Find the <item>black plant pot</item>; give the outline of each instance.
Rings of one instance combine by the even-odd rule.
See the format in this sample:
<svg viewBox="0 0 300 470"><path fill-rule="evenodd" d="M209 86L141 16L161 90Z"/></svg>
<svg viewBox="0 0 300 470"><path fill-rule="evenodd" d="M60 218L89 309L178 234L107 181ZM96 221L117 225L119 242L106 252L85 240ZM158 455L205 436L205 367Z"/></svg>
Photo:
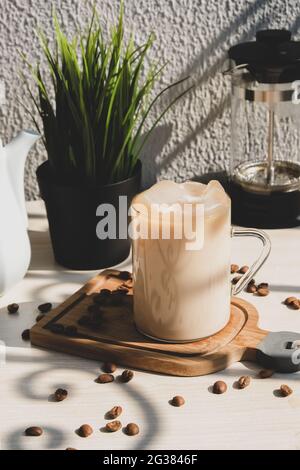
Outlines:
<svg viewBox="0 0 300 470"><path fill-rule="evenodd" d="M48 161L37 168L37 178L41 196L45 203L49 224L50 234L55 258L58 263L70 269L81 270L94 270L118 264L129 256L130 248L130 240L128 236L124 239L119 237L119 196L127 196L127 212L132 199L140 191L141 173L141 162L137 165L135 174L126 180L116 183L98 187L63 184L55 178ZM114 206L116 213L116 239L99 239L96 232L97 225L101 219L96 213L98 206L104 203ZM129 218L125 216L125 222L128 226ZM127 226L121 229L127 233Z"/></svg>

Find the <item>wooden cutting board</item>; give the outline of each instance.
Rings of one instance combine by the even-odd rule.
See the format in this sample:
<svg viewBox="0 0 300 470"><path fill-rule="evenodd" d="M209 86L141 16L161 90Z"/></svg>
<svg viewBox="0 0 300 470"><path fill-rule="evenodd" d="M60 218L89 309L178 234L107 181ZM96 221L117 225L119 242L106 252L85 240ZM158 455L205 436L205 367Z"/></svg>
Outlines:
<svg viewBox="0 0 300 470"><path fill-rule="evenodd" d="M230 321L224 329L215 335L193 343L171 344L152 340L145 337L136 330L133 319L132 304L132 280L124 280L125 274L115 270L106 270L92 279L68 299L49 313L31 329L30 336L32 344L38 346L95 360L111 361L124 366L142 369L148 371L180 376L193 376L209 374L224 369L233 363L241 360L258 361L266 366L280 369L280 364L275 364L272 349L274 345L274 334L281 345L281 335L258 329L258 313L254 306L242 299L232 297ZM103 288L115 292L100 304L101 312L88 313L88 308L95 304L95 298ZM290 332L288 338L294 341L300 339L300 335ZM286 350L286 338L282 349ZM124 286L128 291L124 296ZM285 371L287 363L281 369ZM268 342L267 349L263 346Z"/></svg>

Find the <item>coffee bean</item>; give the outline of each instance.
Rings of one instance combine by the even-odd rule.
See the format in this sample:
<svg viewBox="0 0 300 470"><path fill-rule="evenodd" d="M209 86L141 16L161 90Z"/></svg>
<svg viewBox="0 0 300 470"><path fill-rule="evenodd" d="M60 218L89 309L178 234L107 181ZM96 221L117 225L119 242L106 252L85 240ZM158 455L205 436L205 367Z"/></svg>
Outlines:
<svg viewBox="0 0 300 470"><path fill-rule="evenodd" d="M25 341L29 341L30 339L30 331L29 329L25 329L22 333L22 335L21 335L23 340Z"/></svg>
<svg viewBox="0 0 300 470"><path fill-rule="evenodd" d="M231 271L230 269L231 274L238 272L239 268L240 267L236 264L231 264Z"/></svg>
<svg viewBox="0 0 300 470"><path fill-rule="evenodd" d="M49 303L45 303L38 306L38 310L42 313L48 313L52 308L52 304L48 302Z"/></svg>
<svg viewBox="0 0 300 470"><path fill-rule="evenodd" d="M255 279L253 278L249 281L248 285L251 285L255 284Z"/></svg>
<svg viewBox="0 0 300 470"><path fill-rule="evenodd" d="M111 290L107 289L101 289L100 291L100 295L103 296L110 296L111 292Z"/></svg>
<svg viewBox="0 0 300 470"><path fill-rule="evenodd" d="M133 423L129 423L125 428L125 433L129 436L135 436L135 435L139 434L139 426L137 424Z"/></svg>
<svg viewBox="0 0 300 470"><path fill-rule="evenodd" d="M106 413L107 419L115 419L121 415L122 411L123 411L121 406L114 406L113 408Z"/></svg>
<svg viewBox="0 0 300 470"><path fill-rule="evenodd" d="M240 281L241 277L242 276L237 276L233 278L231 282L235 285L236 284Z"/></svg>
<svg viewBox="0 0 300 470"><path fill-rule="evenodd" d="M75 448L69 447L64 450L68 451L74 451L78 450Z"/></svg>
<svg viewBox="0 0 300 470"><path fill-rule="evenodd" d="M101 384L110 383L114 381L114 376L111 374L110 374L107 373L99 375L99 376L96 381Z"/></svg>
<svg viewBox="0 0 300 470"><path fill-rule="evenodd" d="M112 295L127 295L129 291L130 290L126 288L128 287L125 287L119 286L116 290L112 291Z"/></svg>
<svg viewBox="0 0 300 470"><path fill-rule="evenodd" d="M287 385L284 384L280 386L280 392L282 396L286 397L292 394L293 392L293 390Z"/></svg>
<svg viewBox="0 0 300 470"><path fill-rule="evenodd" d="M68 395L68 391L60 388L56 390L54 394L55 400L58 402L60 402L66 399Z"/></svg>
<svg viewBox="0 0 300 470"><path fill-rule="evenodd" d="M19 305L15 303L13 303L9 305L8 304L7 309L10 314L14 314L18 312L19 308Z"/></svg>
<svg viewBox="0 0 300 470"><path fill-rule="evenodd" d="M121 373L121 378L122 382L126 383L132 380L134 375L133 371L129 370L124 370L122 374Z"/></svg>
<svg viewBox="0 0 300 470"><path fill-rule="evenodd" d="M45 317L45 314L41 314L43 313L39 314L36 318L36 322L39 322L41 320Z"/></svg>
<svg viewBox="0 0 300 470"><path fill-rule="evenodd" d="M82 424L78 430L78 435L81 437L86 438L92 434L93 432L93 430L91 426L87 424Z"/></svg>
<svg viewBox="0 0 300 470"><path fill-rule="evenodd" d="M102 367L103 371L107 373L111 373L115 372L117 368L116 364L109 362L105 362Z"/></svg>
<svg viewBox="0 0 300 470"><path fill-rule="evenodd" d="M262 379L269 378L274 375L274 371L270 369L264 369L260 371L259 370L258 377Z"/></svg>
<svg viewBox="0 0 300 470"><path fill-rule="evenodd" d="M285 305L289 306L292 302L296 301L297 303L298 299L295 297L291 296L291 297L286 298L284 302L285 304Z"/></svg>
<svg viewBox="0 0 300 470"><path fill-rule="evenodd" d="M249 267L247 266L242 266L239 270L238 272L241 274L245 274L249 269Z"/></svg>
<svg viewBox="0 0 300 470"><path fill-rule="evenodd" d="M37 426L33 426L28 428L25 431L25 435L28 436L33 436L37 437L42 435L43 433L43 429Z"/></svg>
<svg viewBox="0 0 300 470"><path fill-rule="evenodd" d="M122 286L119 286L116 292L121 294L126 295L129 291L130 290L126 287L121 285Z"/></svg>
<svg viewBox="0 0 300 470"><path fill-rule="evenodd" d="M241 376L238 381L238 385L240 389L243 389L247 387L248 385L249 387L250 381L250 377L248 376Z"/></svg>
<svg viewBox="0 0 300 470"><path fill-rule="evenodd" d="M118 276L119 279L124 280L128 280L132 279L132 274L130 272L126 271L121 271Z"/></svg>
<svg viewBox="0 0 300 470"><path fill-rule="evenodd" d="M49 328L52 333L59 334L64 334L65 330L63 325L59 323L54 323L50 325Z"/></svg>
<svg viewBox="0 0 300 470"><path fill-rule="evenodd" d="M120 421L116 420L111 422L110 422L106 424L105 428L107 432L115 432L121 429L122 426Z"/></svg>
<svg viewBox="0 0 300 470"><path fill-rule="evenodd" d="M222 394L226 392L227 388L227 386L225 382L221 381L216 381L213 386L213 390L212 390L214 394Z"/></svg>
<svg viewBox="0 0 300 470"><path fill-rule="evenodd" d="M181 396L174 396L170 402L171 405L176 407L180 407L184 405L185 403L185 399Z"/></svg>
<svg viewBox="0 0 300 470"><path fill-rule="evenodd" d="M295 310L299 310L300 308L300 303L298 299L294 300L289 304L289 307Z"/></svg>
<svg viewBox="0 0 300 470"><path fill-rule="evenodd" d="M259 290L260 289L269 289L269 284L265 282L261 283L257 286Z"/></svg>
<svg viewBox="0 0 300 470"><path fill-rule="evenodd" d="M249 293L256 293L257 291L257 286L256 288L255 284L249 283L247 286L246 291Z"/></svg>
<svg viewBox="0 0 300 470"><path fill-rule="evenodd" d="M77 327L73 325L69 325L65 327L65 334L68 336L73 337L77 335Z"/></svg>
<svg viewBox="0 0 300 470"><path fill-rule="evenodd" d="M257 294L260 296L265 296L269 295L269 290L266 288L258 288L257 290Z"/></svg>

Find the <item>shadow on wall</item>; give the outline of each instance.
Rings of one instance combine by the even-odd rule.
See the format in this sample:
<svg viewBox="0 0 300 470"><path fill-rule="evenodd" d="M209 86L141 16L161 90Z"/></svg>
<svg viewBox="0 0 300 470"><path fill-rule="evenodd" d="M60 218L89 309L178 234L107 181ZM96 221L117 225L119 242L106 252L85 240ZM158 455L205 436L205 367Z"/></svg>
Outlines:
<svg viewBox="0 0 300 470"><path fill-rule="evenodd" d="M177 105L182 106L182 100L201 100L197 94L199 88L206 86L208 80L214 79L221 71L225 60L227 56L227 51L230 46L237 42L242 42L253 39L257 30L261 29L274 27L270 23L270 18L263 10L268 4L268 0L257 0L247 8L238 16L224 29L218 35L185 70L181 72L179 76L174 79L174 82L190 75L193 80L195 87L189 94L179 101ZM171 132L164 132L159 128L154 131L152 136L145 148L143 159L144 163L144 172L150 172L145 179L147 187L154 182L161 171L166 168L181 154L185 152L198 137L207 129L212 126L217 119L221 118L226 109L228 109L230 104L230 94L228 93L225 97L218 95L218 90L216 90L215 96L212 97L217 104L211 108L206 116L199 115L199 122L193 130L174 148L170 152L165 154L163 160L156 163L155 159L167 143L171 136ZM253 16L261 16L261 19L251 24L249 28L241 34L233 42L231 39L232 35L242 26L246 24L248 19ZM296 17L298 18L290 23L285 27L289 27L293 35L297 33L300 27L300 17ZM172 89L168 96L170 101L183 91L187 83L183 83L179 87ZM205 63L210 56L213 59L211 64L205 68ZM215 169L215 162L211 161L211 168L206 168L206 172ZM152 163L148 166L146 158L147 155L151 155ZM223 49L221 56L217 56L216 52L219 48ZM158 107L158 113L162 107ZM162 126L166 128L169 126Z"/></svg>
<svg viewBox="0 0 300 470"><path fill-rule="evenodd" d="M149 137L149 139L142 152L141 159L143 167L142 178L142 189L147 189L155 183L157 179L157 174L159 170L159 164L155 161L161 153L166 143L171 139L173 125L169 123L157 126ZM142 139L145 138L143 134Z"/></svg>

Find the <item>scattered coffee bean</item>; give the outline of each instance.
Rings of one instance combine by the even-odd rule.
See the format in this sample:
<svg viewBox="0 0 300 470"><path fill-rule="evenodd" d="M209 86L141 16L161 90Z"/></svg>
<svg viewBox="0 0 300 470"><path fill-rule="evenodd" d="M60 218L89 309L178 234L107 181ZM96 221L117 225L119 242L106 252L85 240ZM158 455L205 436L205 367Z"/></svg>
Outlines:
<svg viewBox="0 0 300 470"><path fill-rule="evenodd" d="M258 377L262 379L269 378L274 375L274 371L270 369L264 369L260 371L259 370Z"/></svg>
<svg viewBox="0 0 300 470"><path fill-rule="evenodd" d="M269 295L269 290L266 288L258 288L257 290L257 294L260 296L265 296Z"/></svg>
<svg viewBox="0 0 300 470"><path fill-rule="evenodd" d="M122 382L126 383L132 380L134 375L133 371L129 370L124 370L122 374L121 373L121 378Z"/></svg>
<svg viewBox="0 0 300 470"><path fill-rule="evenodd" d="M106 413L107 419L115 419L121 415L122 411L123 411L121 406L114 406L113 408Z"/></svg>
<svg viewBox="0 0 300 470"><path fill-rule="evenodd" d="M236 264L231 264L231 274L238 272L239 268L240 267Z"/></svg>
<svg viewBox="0 0 300 470"><path fill-rule="evenodd" d="M98 305L105 305L109 299L111 295L111 291L108 289L102 289L99 293L93 296L93 302Z"/></svg>
<svg viewBox="0 0 300 470"><path fill-rule="evenodd" d="M74 451L78 450L75 448L69 447L64 450L68 451Z"/></svg>
<svg viewBox="0 0 300 470"><path fill-rule="evenodd" d="M22 335L21 335L23 340L25 341L29 341L30 339L30 331L29 329L25 329L22 333Z"/></svg>
<svg viewBox="0 0 300 470"><path fill-rule="evenodd" d="M259 289L269 289L269 284L265 282L261 283L256 287Z"/></svg>
<svg viewBox="0 0 300 470"><path fill-rule="evenodd" d="M101 384L110 383L114 381L114 376L111 374L110 374L107 373L99 375L99 376L96 381Z"/></svg>
<svg viewBox="0 0 300 470"><path fill-rule="evenodd" d="M118 293L125 295L129 292L129 289L126 287L121 285L121 286L118 287L117 292Z"/></svg>
<svg viewBox="0 0 300 470"><path fill-rule="evenodd" d="M28 428L25 430L25 435L28 436L36 436L34 437L40 436L44 433L43 432L42 428L41 428L37 426L33 426Z"/></svg>
<svg viewBox="0 0 300 470"><path fill-rule="evenodd" d="M249 293L256 293L257 291L257 286L256 288L255 284L251 283L250 285L250 282L247 286L246 291Z"/></svg>
<svg viewBox="0 0 300 470"><path fill-rule="evenodd" d="M115 432L121 429L122 426L120 421L116 420L114 421L112 421L106 424L105 428L107 432Z"/></svg>
<svg viewBox="0 0 300 470"><path fill-rule="evenodd" d="M238 272L241 274L245 274L249 269L249 267L247 266L242 266L239 270Z"/></svg>
<svg viewBox="0 0 300 470"><path fill-rule="evenodd" d="M45 303L38 306L38 310L42 313L48 313L52 308L52 304L48 302L49 303Z"/></svg>
<svg viewBox="0 0 300 470"><path fill-rule="evenodd" d="M45 314L41 314L43 313L39 314L36 318L36 322L39 322L41 320L45 317Z"/></svg>
<svg viewBox="0 0 300 470"><path fill-rule="evenodd" d="M7 309L10 314L14 314L18 312L19 308L19 305L15 303L13 303L9 305L8 304Z"/></svg>
<svg viewBox="0 0 300 470"><path fill-rule="evenodd" d="M111 373L115 372L117 368L116 364L109 362L105 362L102 367L103 371L107 373Z"/></svg>
<svg viewBox="0 0 300 470"><path fill-rule="evenodd" d="M78 435L81 437L86 438L92 434L93 432L93 430L91 426L87 424L82 424L78 430Z"/></svg>
<svg viewBox="0 0 300 470"><path fill-rule="evenodd" d="M213 386L213 390L212 390L214 394L222 394L226 392L227 388L227 386L225 382L221 381L216 381Z"/></svg>
<svg viewBox="0 0 300 470"><path fill-rule="evenodd" d="M251 285L255 284L255 280L253 277L249 282L248 284Z"/></svg>
<svg viewBox="0 0 300 470"><path fill-rule="evenodd" d="M128 423L124 430L127 435L130 436L134 436L138 434L139 434L139 426L137 424L133 423Z"/></svg>
<svg viewBox="0 0 300 470"><path fill-rule="evenodd" d="M248 385L249 387L250 381L250 377L248 376L241 376L238 381L238 385L240 389L243 389L247 387Z"/></svg>
<svg viewBox="0 0 300 470"><path fill-rule="evenodd" d="M240 281L241 277L242 276L237 276L233 278L231 282L235 285L236 284Z"/></svg>
<svg viewBox="0 0 300 470"><path fill-rule="evenodd" d="M293 392L293 391L288 385L284 384L280 386L280 392L282 396L286 397L292 394Z"/></svg>
<svg viewBox="0 0 300 470"><path fill-rule="evenodd" d="M289 304L289 307L295 310L299 310L300 308L300 303L298 299L294 300Z"/></svg>
<svg viewBox="0 0 300 470"><path fill-rule="evenodd" d="M60 388L56 390L54 394L55 400L58 402L60 402L66 399L68 395L68 391Z"/></svg>
<svg viewBox="0 0 300 470"><path fill-rule="evenodd" d="M285 304L285 305L289 306L292 302L296 301L297 303L298 299L295 297L291 296L291 297L286 298L284 302Z"/></svg>
<svg viewBox="0 0 300 470"><path fill-rule="evenodd" d="M185 399L181 396L174 396L170 402L171 405L176 407L180 407L184 405L185 403Z"/></svg>
<svg viewBox="0 0 300 470"><path fill-rule="evenodd" d="M107 289L101 289L100 291L100 295L103 296L110 296L111 292L111 290Z"/></svg>
<svg viewBox="0 0 300 470"><path fill-rule="evenodd" d="M132 274L130 272L126 271L121 271L118 276L119 279L126 281L132 279Z"/></svg>
<svg viewBox="0 0 300 470"><path fill-rule="evenodd" d="M77 335L77 327L74 325L69 325L65 327L65 334L68 336L73 337Z"/></svg>
<svg viewBox="0 0 300 470"><path fill-rule="evenodd" d="M49 328L52 333L59 334L64 334L65 330L63 325L59 323L54 323L50 325Z"/></svg>

